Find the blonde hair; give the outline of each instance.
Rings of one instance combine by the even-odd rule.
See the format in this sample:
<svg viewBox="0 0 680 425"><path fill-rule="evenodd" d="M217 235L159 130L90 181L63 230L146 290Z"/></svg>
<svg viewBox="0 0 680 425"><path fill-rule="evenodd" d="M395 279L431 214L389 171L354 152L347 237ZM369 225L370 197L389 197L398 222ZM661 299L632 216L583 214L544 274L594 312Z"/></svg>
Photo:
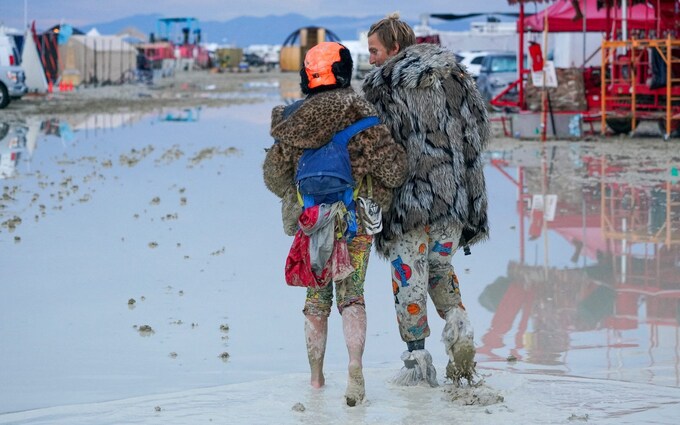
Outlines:
<svg viewBox="0 0 680 425"><path fill-rule="evenodd" d="M375 34L386 49L391 50L398 44L400 50L417 43L416 42L416 37L412 28L405 22L401 20L398 12L394 12L379 21L374 23L369 29L368 36Z"/></svg>

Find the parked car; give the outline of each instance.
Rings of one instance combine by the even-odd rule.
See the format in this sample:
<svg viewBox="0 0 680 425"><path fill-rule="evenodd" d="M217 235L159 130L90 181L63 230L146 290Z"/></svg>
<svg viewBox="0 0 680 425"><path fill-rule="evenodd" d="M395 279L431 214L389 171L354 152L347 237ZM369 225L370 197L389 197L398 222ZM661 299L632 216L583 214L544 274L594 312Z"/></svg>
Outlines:
<svg viewBox="0 0 680 425"><path fill-rule="evenodd" d="M359 80L363 80L367 73L375 67L369 63L369 54L367 53L361 52L356 54L356 57L352 60L354 60L354 78Z"/></svg>
<svg viewBox="0 0 680 425"><path fill-rule="evenodd" d="M474 79L478 78L481 67L481 64L485 56L493 52L487 51L460 51L455 53L456 60L461 64L465 66L470 74Z"/></svg>
<svg viewBox="0 0 680 425"><path fill-rule="evenodd" d="M0 109L6 108L12 99L19 99L29 91L25 83L25 74L22 68L18 66L0 66Z"/></svg>
<svg viewBox="0 0 680 425"><path fill-rule="evenodd" d="M256 54L252 53L245 53L243 59L249 66L264 66L265 64L264 58Z"/></svg>
<svg viewBox="0 0 680 425"><path fill-rule="evenodd" d="M517 58L515 52L500 52L490 53L485 56L482 61L479 75L477 79L477 85L483 97L488 101L492 99L517 80L518 76ZM517 90L515 88L508 94L513 95L517 95Z"/></svg>

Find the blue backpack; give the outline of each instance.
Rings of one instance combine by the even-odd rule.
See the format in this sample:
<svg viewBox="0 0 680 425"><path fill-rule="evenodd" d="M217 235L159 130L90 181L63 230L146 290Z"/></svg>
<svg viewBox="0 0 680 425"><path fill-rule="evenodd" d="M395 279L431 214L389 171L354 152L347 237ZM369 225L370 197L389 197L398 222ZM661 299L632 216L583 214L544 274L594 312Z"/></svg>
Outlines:
<svg viewBox="0 0 680 425"><path fill-rule="evenodd" d="M305 149L299 161L295 178L300 202L304 209L324 203L331 204L340 201L344 203L350 215L348 222L348 231L352 234L356 232L356 218L355 195L354 191L356 184L353 178L347 144L352 137L364 130L380 123L377 116L369 116L361 119L335 134L329 142L323 146L315 149Z"/></svg>

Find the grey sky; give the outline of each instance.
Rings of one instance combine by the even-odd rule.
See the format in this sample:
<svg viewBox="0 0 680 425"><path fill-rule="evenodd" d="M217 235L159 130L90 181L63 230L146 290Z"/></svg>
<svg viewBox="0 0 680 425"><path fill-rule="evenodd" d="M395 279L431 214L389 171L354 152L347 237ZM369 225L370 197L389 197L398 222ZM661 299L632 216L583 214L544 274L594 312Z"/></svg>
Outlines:
<svg viewBox="0 0 680 425"><path fill-rule="evenodd" d="M312 17L332 15L337 16L353 16L382 15L398 10L404 18L415 19L424 13L459 13L509 11L519 11L517 6L509 6L506 0L432 0L428 1L408 0L385 1L367 0L0 0L0 21L11 27L20 28L24 26L24 5L28 11L28 22L35 20L39 28L44 28L63 21L76 25L85 25L94 23L105 22L132 15L158 13L166 17L183 16L191 16L203 21L221 21L240 16L260 16L296 13Z"/></svg>

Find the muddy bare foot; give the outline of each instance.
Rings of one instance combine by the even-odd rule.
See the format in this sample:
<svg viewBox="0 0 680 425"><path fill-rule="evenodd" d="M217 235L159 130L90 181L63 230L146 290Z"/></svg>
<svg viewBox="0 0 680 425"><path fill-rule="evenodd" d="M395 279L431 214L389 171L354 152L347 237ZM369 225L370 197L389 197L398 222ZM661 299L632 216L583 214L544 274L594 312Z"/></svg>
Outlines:
<svg viewBox="0 0 680 425"><path fill-rule="evenodd" d="M348 406L353 407L363 402L365 395L365 385L361 365L350 365L349 370L348 384L345 395L346 402Z"/></svg>
<svg viewBox="0 0 680 425"><path fill-rule="evenodd" d="M317 389L322 388L325 384L325 378L323 374L324 373L320 373L318 377L313 375L310 381L310 383L312 387Z"/></svg>

